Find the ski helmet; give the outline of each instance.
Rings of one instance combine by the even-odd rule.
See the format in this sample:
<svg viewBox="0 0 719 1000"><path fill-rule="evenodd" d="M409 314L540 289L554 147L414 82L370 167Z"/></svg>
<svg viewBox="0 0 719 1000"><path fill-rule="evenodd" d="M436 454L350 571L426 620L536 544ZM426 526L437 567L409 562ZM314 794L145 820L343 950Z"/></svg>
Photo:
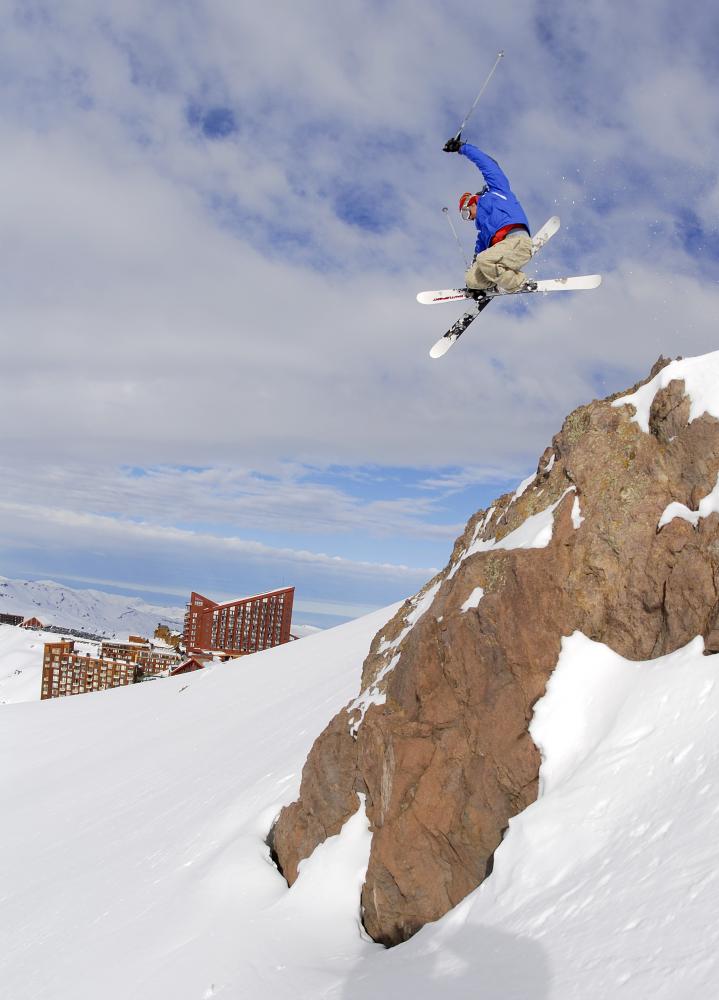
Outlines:
<svg viewBox="0 0 719 1000"><path fill-rule="evenodd" d="M464 192L459 200L459 208L461 217L466 221L469 221L470 217L470 209L472 205L477 203L478 199L478 195L470 192Z"/></svg>

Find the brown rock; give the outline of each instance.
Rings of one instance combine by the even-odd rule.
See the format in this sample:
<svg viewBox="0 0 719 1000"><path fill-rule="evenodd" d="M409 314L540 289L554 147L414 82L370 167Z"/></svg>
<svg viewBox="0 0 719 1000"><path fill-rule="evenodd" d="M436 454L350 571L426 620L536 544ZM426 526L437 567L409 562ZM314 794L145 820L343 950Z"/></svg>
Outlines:
<svg viewBox="0 0 719 1000"><path fill-rule="evenodd" d="M719 652L719 515L702 518L697 527L679 518L658 530L661 514L672 500L693 508L714 488L719 468L719 422L706 415L690 423L683 383L674 380L653 399L648 435L632 419L631 406L612 407L612 398L575 409L540 459L536 479L520 497L507 494L471 518L445 569L376 636L364 665L360 697L337 715L313 746L304 769L299 801L282 811L271 836L278 863L291 884L299 864L325 837L337 833L364 793L374 839L362 899L364 925L374 939L391 946L449 910L485 878L509 820L536 798L540 757L527 731L532 710L557 662L562 638L578 629L630 659L644 659L668 653L702 633L710 650ZM542 513L552 539L544 548L510 548L512 531L542 528ZM484 593L476 607L465 604L478 586ZM659 358L652 375L670 362Z"/></svg>

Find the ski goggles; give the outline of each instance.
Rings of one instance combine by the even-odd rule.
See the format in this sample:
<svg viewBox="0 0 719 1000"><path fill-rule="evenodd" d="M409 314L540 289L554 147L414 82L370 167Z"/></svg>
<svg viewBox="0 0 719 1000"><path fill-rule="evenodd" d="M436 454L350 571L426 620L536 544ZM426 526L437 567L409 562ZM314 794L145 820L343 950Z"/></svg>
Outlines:
<svg viewBox="0 0 719 1000"><path fill-rule="evenodd" d="M469 192L465 192L461 197L459 202L460 216L465 221L470 221L471 217L471 207L476 204L478 200L478 196Z"/></svg>

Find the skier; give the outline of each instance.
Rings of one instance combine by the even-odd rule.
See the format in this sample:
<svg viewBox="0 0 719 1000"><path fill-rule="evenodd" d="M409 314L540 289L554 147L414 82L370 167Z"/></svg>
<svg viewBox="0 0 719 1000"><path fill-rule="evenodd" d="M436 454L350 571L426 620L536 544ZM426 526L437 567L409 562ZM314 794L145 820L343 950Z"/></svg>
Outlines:
<svg viewBox="0 0 719 1000"><path fill-rule="evenodd" d="M516 292L529 281L521 269L531 258L533 249L528 220L519 202L510 187L508 179L495 160L475 146L454 137L449 139L443 147L444 152L457 152L465 156L479 168L485 180L484 188L475 194L464 192L459 201L460 214L465 221L474 221L477 228L477 236L474 260L464 276L468 289L486 291L496 287L499 291Z"/></svg>

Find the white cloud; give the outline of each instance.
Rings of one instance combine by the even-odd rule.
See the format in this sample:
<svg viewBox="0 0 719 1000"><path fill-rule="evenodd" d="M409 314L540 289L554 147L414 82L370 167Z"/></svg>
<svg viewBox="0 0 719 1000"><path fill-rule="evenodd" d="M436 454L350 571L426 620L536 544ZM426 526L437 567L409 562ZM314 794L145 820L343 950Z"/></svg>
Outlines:
<svg viewBox="0 0 719 1000"><path fill-rule="evenodd" d="M112 553L118 555L129 548L144 552L146 558L163 552L178 560L196 555L212 566L222 562L261 565L265 568L291 566L295 572L320 569L327 579L378 579L400 581L424 580L435 572L436 568L421 568L348 559L319 552L270 546L253 540L130 520L117 516L88 514L66 509L37 505L0 502L1 519L0 538L15 544L20 540L35 547L57 547L61 538L63 547L80 553L98 549L105 555Z"/></svg>
<svg viewBox="0 0 719 1000"><path fill-rule="evenodd" d="M107 468L90 473L82 466L42 466L27 470L24 476L0 466L5 502L14 502L18 507L44 505L93 514L114 516L120 510L125 517L166 525L189 526L202 523L220 526L224 533L230 530L327 536L360 532L375 537L406 537L450 541L462 530L462 523L438 523L432 520L443 513L443 498L464 484L482 481L478 474L463 480L461 476L438 481L434 484L420 483L420 497L407 495L389 499L362 499L335 485L312 481L313 470L290 465L275 468L271 477L242 469L232 468L180 469L167 466L138 471Z"/></svg>
<svg viewBox="0 0 719 1000"><path fill-rule="evenodd" d="M41 481L49 465L72 467L72 479L54 480L60 509L109 518L114 497L154 525L168 530L206 503L208 515L256 528L274 521L288 532L325 512L324 530L383 531L410 539L449 531L432 523L440 492L465 488L479 467L513 480L527 473L572 406L629 384L661 353L691 355L713 348L717 261L685 243L689 211L709 228L717 191L716 71L711 62L716 15L707 6L679 19L669 4L639 0L630 31L624 8L529 2L481 11L455 0L438 7L364 2L249 5L156 5L152 22L138 0L106 3L101 18L87 1L38 2L9 9L0 50L4 70L0 217L6 253L0 275L3 350L0 383L1 448L14 503L54 506ZM564 227L536 264L542 274L603 270L606 282L598 292L494 306L441 364L426 358L430 344L459 311L418 307L413 293L461 279L442 212L477 177L468 164L439 150L466 110L500 47L508 53L466 133L500 159L536 226L558 210ZM269 471L291 463L424 467L431 498L424 504L403 494L359 504L337 486L322 488L288 477L273 491L230 469ZM230 108L238 129L222 141L208 141L188 119L189 106ZM196 477L159 474L130 493L113 469L121 465L203 467ZM388 227L371 232L340 218L361 200Z"/></svg>

